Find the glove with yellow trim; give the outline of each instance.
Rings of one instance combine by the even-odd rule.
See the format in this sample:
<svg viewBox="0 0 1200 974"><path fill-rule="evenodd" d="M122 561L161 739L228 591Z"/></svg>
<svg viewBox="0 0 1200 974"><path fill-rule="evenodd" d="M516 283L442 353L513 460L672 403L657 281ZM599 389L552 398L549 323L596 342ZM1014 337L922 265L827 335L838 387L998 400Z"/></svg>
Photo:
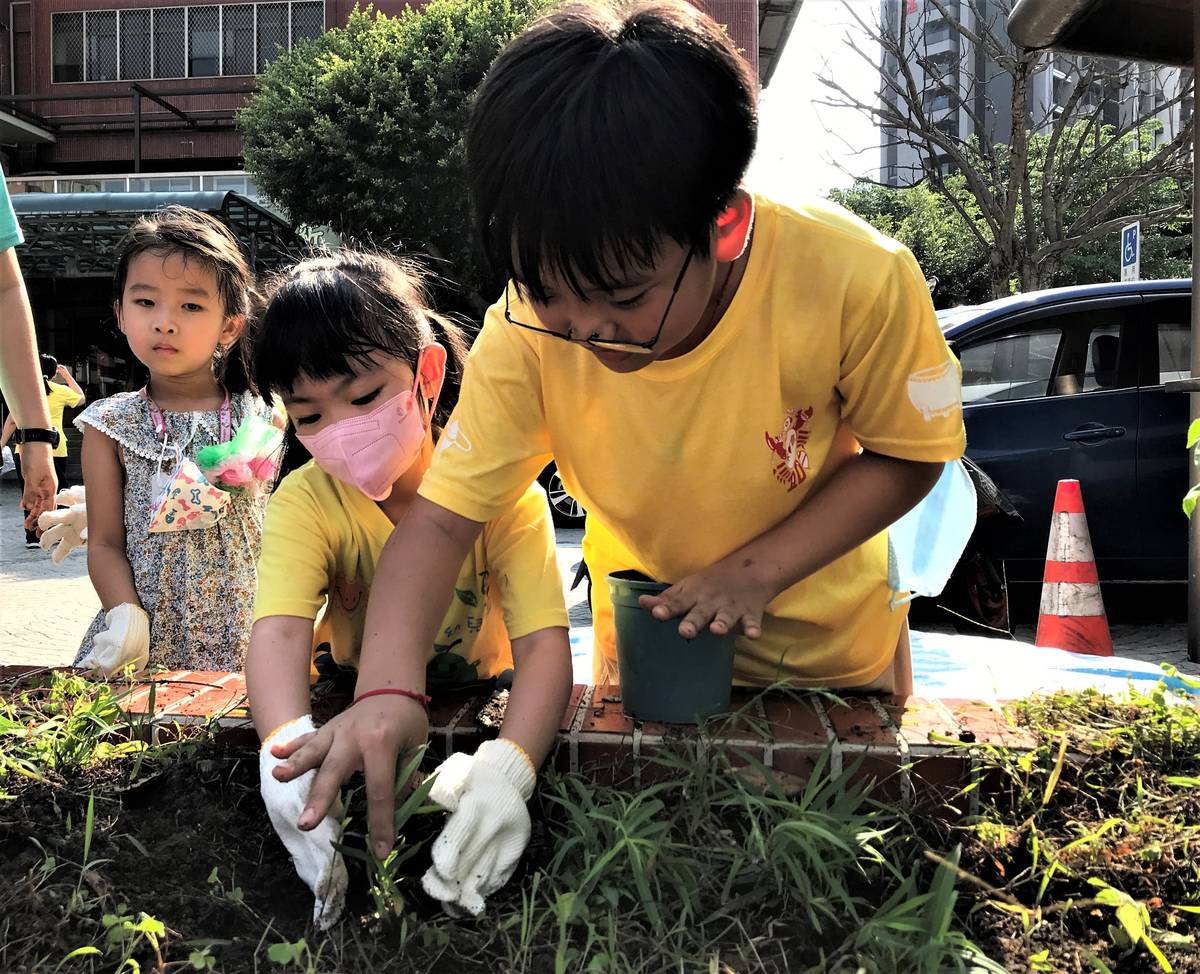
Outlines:
<svg viewBox="0 0 1200 974"><path fill-rule="evenodd" d="M452 813L432 848L432 865L423 876L422 886L429 895L439 900L450 915L460 915L463 911L478 917L484 910L486 897L500 889L510 878L531 837L531 825L526 803L531 796L536 779L535 769L525 750L511 740L501 738L481 744L474 755L455 753L439 765L429 798Z"/></svg>

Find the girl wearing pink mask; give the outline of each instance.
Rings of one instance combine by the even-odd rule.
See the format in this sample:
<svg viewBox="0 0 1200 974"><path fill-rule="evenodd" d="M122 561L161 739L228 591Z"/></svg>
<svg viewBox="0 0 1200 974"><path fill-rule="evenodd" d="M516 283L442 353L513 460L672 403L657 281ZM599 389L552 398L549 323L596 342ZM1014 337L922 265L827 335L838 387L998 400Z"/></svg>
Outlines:
<svg viewBox="0 0 1200 974"><path fill-rule="evenodd" d="M342 910L346 869L332 845L339 838L336 816L302 832L298 827L313 775L283 783L272 774L281 759L273 752L313 731L310 709L310 672L345 674L357 667L371 585L381 560L420 573L421 562L387 544L394 525L406 516L433 455L435 443L456 399L467 347L459 327L429 310L414 271L382 255L346 251L301 262L269 286L267 305L248 333L250 363L261 389L281 396L295 439L314 459L282 479L267 508L246 674L255 725L263 741L260 757L264 802L301 875L315 895L314 920L328 927ZM508 512L488 524L459 572L435 642L403 681L384 689L420 739L427 737L426 693L484 681L512 687L500 739L444 763L433 798L454 813L436 844L425 887L432 896L477 913L485 896L507 881L529 838L526 804L565 707L571 683L567 620L546 498L534 485ZM448 448L470 449L470 444L447 435Z"/></svg>

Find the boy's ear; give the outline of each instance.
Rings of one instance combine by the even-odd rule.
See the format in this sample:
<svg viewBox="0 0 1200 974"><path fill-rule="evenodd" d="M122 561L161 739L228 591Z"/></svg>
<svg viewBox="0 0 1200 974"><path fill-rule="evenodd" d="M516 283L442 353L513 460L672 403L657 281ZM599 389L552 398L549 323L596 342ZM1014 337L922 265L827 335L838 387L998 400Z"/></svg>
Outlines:
<svg viewBox="0 0 1200 974"><path fill-rule="evenodd" d="M124 334L123 324L121 318L121 301L113 301L113 312L117 325L119 331Z"/></svg>
<svg viewBox="0 0 1200 974"><path fill-rule="evenodd" d="M714 258L720 262L732 262L742 256L748 243L753 222L754 210L752 197L744 190L739 189L730 203L717 217L715 228Z"/></svg>

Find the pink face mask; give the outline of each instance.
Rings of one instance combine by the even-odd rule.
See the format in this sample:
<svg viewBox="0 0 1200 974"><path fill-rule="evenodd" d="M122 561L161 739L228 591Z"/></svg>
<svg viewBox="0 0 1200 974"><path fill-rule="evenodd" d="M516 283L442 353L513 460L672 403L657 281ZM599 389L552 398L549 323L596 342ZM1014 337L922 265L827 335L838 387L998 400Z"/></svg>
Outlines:
<svg viewBox="0 0 1200 974"><path fill-rule="evenodd" d="M395 482L419 456L426 434L426 426L420 406L419 392L422 368L426 354L439 358L442 366L428 410L429 417L434 413L444 378L445 350L440 344L434 343L421 350L413 387L385 402L367 414L342 420L313 435L296 435L323 471L350 486L357 488L374 501L384 501L390 494Z"/></svg>

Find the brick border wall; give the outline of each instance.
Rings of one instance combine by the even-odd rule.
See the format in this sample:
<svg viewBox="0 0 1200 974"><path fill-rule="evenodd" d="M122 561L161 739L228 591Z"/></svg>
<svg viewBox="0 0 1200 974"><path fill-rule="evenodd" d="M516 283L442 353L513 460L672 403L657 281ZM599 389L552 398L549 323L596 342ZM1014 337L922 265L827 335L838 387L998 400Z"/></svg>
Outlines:
<svg viewBox="0 0 1200 974"><path fill-rule="evenodd" d="M550 761L559 771L581 771L598 781L633 785L663 777L665 769L649 760L657 751L676 746L706 746L706 741L719 742L781 774L786 780L803 781L826 752L833 773L857 766L857 774L878 779L882 797L905 802L947 796L970 781L974 746L993 744L1019 750L1034 747L1034 737L1012 724L1001 710L976 701L848 695L842 707L814 693L734 689L732 715L709 725L707 738L690 727L632 720L622 711L619 687L574 685ZM120 702L128 715L150 717L154 734L178 723L215 721L219 739L231 745L257 747L257 740L247 704L244 674L227 672L175 671L135 685ZM438 696L430 707L430 745L438 756L473 748L496 732L479 723L478 714L490 696L480 691L457 691ZM0 667L0 685L48 671L24 667ZM315 710L333 712L349 700L335 695L318 702Z"/></svg>

